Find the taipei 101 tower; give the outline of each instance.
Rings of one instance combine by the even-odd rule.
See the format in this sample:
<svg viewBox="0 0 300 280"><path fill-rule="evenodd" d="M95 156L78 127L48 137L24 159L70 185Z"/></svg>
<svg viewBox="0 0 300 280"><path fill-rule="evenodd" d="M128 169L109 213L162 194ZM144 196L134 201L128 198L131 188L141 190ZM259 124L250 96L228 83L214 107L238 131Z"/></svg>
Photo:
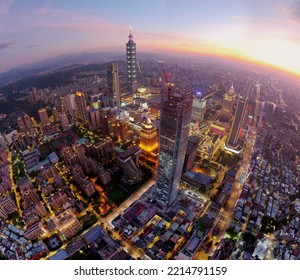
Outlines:
<svg viewBox="0 0 300 280"><path fill-rule="evenodd" d="M129 39L127 43L126 42L126 47L127 67L127 76L129 87L129 91L132 95L135 91L137 86L136 69L136 44L133 40L133 36L130 27L130 31L128 39Z"/></svg>

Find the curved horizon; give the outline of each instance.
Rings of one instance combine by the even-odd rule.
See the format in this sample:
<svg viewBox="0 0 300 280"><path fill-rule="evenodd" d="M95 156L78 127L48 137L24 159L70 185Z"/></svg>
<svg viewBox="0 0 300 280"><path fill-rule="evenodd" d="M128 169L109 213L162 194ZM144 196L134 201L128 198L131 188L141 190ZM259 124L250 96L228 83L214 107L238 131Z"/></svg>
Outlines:
<svg viewBox="0 0 300 280"><path fill-rule="evenodd" d="M284 3L279 0L267 0L263 1L255 0L232 0L224 1L218 0L211 2L192 0L187 1L173 0L132 1L126 2L118 0L110 1L93 1L86 5L79 0L69 1L48 0L38 3L34 0L22 1L9 0L0 2L0 20L1 26L0 53L1 59L0 72L41 61L64 54L79 52L123 51L129 31L129 27L133 26L133 34L139 51L196 54L223 57L269 67L273 69L300 78L300 36L298 31L300 27L300 0L289 0Z"/></svg>

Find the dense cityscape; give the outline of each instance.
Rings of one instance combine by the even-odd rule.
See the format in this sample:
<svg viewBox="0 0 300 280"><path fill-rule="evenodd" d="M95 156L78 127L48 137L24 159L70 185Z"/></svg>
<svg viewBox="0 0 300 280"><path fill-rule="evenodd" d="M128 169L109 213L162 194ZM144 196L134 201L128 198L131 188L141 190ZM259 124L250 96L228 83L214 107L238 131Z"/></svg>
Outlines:
<svg viewBox="0 0 300 280"><path fill-rule="evenodd" d="M201 260L213 259L248 260L291 260L300 259L300 195L299 191L300 145L299 79L277 71L253 64L203 57L179 57L139 54L138 45L130 29L128 41L124 40L125 58L109 59L102 63L80 65L76 64L41 71L27 78L11 81L0 88L0 258L12 260L38 259L61 260L65 259L110 260L152 259Z"/></svg>

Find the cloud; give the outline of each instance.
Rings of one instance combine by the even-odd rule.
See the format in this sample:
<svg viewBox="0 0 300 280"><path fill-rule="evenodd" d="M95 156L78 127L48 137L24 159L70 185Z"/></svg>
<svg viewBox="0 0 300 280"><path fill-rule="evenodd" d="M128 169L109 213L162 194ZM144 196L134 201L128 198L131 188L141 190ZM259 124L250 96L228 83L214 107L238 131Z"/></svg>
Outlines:
<svg viewBox="0 0 300 280"><path fill-rule="evenodd" d="M26 45L25 48L34 48L38 46L39 45Z"/></svg>
<svg viewBox="0 0 300 280"><path fill-rule="evenodd" d="M300 0L294 0L288 5L286 9L290 18L294 21L300 24Z"/></svg>
<svg viewBox="0 0 300 280"><path fill-rule="evenodd" d="M2 42L4 43L0 43L0 50L9 48L10 47L14 45L16 43L14 42Z"/></svg>

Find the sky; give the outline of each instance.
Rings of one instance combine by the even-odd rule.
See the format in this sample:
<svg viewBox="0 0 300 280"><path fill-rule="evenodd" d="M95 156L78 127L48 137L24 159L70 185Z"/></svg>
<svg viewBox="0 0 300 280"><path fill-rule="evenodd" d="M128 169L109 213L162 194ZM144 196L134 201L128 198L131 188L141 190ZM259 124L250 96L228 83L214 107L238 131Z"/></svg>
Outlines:
<svg viewBox="0 0 300 280"><path fill-rule="evenodd" d="M300 76L300 0L168 0L63 0L0 0L0 72L29 63L38 62L58 55L81 52L125 51L125 44L127 40L130 26L137 46L137 51L146 52L196 54L230 57L275 67Z"/></svg>

